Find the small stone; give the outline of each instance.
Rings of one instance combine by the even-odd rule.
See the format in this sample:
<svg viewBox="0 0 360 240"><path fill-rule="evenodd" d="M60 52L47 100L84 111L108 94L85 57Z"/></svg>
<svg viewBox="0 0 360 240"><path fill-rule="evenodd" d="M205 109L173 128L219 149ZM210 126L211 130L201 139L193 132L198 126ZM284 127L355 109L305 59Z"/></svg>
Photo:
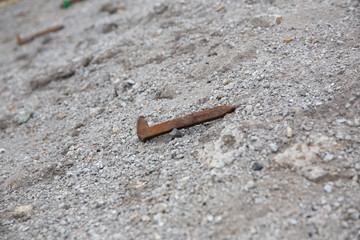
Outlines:
<svg viewBox="0 0 360 240"><path fill-rule="evenodd" d="M147 215L143 215L141 218L142 221L144 222L148 222L152 219Z"/></svg>
<svg viewBox="0 0 360 240"><path fill-rule="evenodd" d="M33 207L30 203L29 205L25 205L19 206L14 209L14 216L17 217L22 217L32 214L34 210L33 211Z"/></svg>
<svg viewBox="0 0 360 240"><path fill-rule="evenodd" d="M250 139L251 142L256 142L258 139L258 137L256 136L251 136Z"/></svg>
<svg viewBox="0 0 360 240"><path fill-rule="evenodd" d="M310 237L314 236L314 235L318 234L318 229L314 223L307 225L307 233L309 236Z"/></svg>
<svg viewBox="0 0 360 240"><path fill-rule="evenodd" d="M260 16L256 16L251 19L250 22L254 27L260 27L265 28L275 26L276 24L280 24L282 20L282 18L281 16L273 15L258 15Z"/></svg>
<svg viewBox="0 0 360 240"><path fill-rule="evenodd" d="M276 143L273 143L269 144L269 147L272 152L275 153L278 151L278 145Z"/></svg>
<svg viewBox="0 0 360 240"><path fill-rule="evenodd" d="M247 114L250 114L252 111L252 106L251 105L247 105L244 109Z"/></svg>
<svg viewBox="0 0 360 240"><path fill-rule="evenodd" d="M355 127L359 127L360 125L360 120L356 118L355 120L354 118L354 125Z"/></svg>
<svg viewBox="0 0 360 240"><path fill-rule="evenodd" d="M345 106L346 109L350 108L351 106L350 102L349 104L348 102Z"/></svg>
<svg viewBox="0 0 360 240"><path fill-rule="evenodd" d="M135 85L135 81L130 79L129 79L125 81L127 82L126 83L130 86L131 86Z"/></svg>
<svg viewBox="0 0 360 240"><path fill-rule="evenodd" d="M222 216L216 216L215 218L215 222L216 224L220 224L222 220Z"/></svg>
<svg viewBox="0 0 360 240"><path fill-rule="evenodd" d="M302 125L302 129L306 131L311 131L313 128L313 122L304 122Z"/></svg>
<svg viewBox="0 0 360 240"><path fill-rule="evenodd" d="M333 188L332 185L328 184L327 183L324 187L324 189L327 193L331 193Z"/></svg>
<svg viewBox="0 0 360 240"><path fill-rule="evenodd" d="M289 139L290 138L294 135L293 134L292 130L290 126L289 125L286 129L286 135Z"/></svg>
<svg viewBox="0 0 360 240"><path fill-rule="evenodd" d="M343 140L344 138L344 134L343 133L339 131L339 132L336 133L336 138L339 140Z"/></svg>
<svg viewBox="0 0 360 240"><path fill-rule="evenodd" d="M349 208L346 212L345 217L346 220L355 220L355 221L359 219L360 218L359 211L358 213L357 209L353 208Z"/></svg>
<svg viewBox="0 0 360 240"><path fill-rule="evenodd" d="M300 96L305 97L307 94L308 93L304 90L301 90L300 92Z"/></svg>
<svg viewBox="0 0 360 240"><path fill-rule="evenodd" d="M347 120L347 122L346 122L348 126L352 127L354 124L351 120Z"/></svg>
<svg viewBox="0 0 360 240"><path fill-rule="evenodd" d="M0 148L0 154L4 154L6 151L6 149L2 148Z"/></svg>
<svg viewBox="0 0 360 240"><path fill-rule="evenodd" d="M334 159L334 155L330 153L327 153L324 158L323 160L326 162L332 161Z"/></svg>
<svg viewBox="0 0 360 240"><path fill-rule="evenodd" d="M288 43L292 41L292 37L290 36L286 36L283 41L284 43Z"/></svg>
<svg viewBox="0 0 360 240"><path fill-rule="evenodd" d="M162 35L163 31L163 29L158 29L156 32L157 37L158 36Z"/></svg>
<svg viewBox="0 0 360 240"><path fill-rule="evenodd" d="M68 150L71 146L72 146L76 144L74 141L71 141L67 142L66 146Z"/></svg>
<svg viewBox="0 0 360 240"><path fill-rule="evenodd" d="M62 113L57 116L57 120L62 120L67 117L67 114L66 113Z"/></svg>
<svg viewBox="0 0 360 240"><path fill-rule="evenodd" d="M224 84L224 86L230 83L231 82L227 79L224 79L222 83L223 86Z"/></svg>
<svg viewBox="0 0 360 240"><path fill-rule="evenodd" d="M319 41L319 40L315 38L311 38L310 41L312 44L318 43Z"/></svg>
<svg viewBox="0 0 360 240"><path fill-rule="evenodd" d="M348 228L349 226L349 225L346 221L342 221L341 224L342 227L344 228Z"/></svg>
<svg viewBox="0 0 360 240"><path fill-rule="evenodd" d="M320 167L316 166L310 166L312 167L303 168L301 172L304 177L311 181L316 182L320 179L321 179L328 174L325 170Z"/></svg>
<svg viewBox="0 0 360 240"><path fill-rule="evenodd" d="M355 170L359 171L360 169L360 163L356 163L355 166Z"/></svg>
<svg viewBox="0 0 360 240"><path fill-rule="evenodd" d="M115 23L110 23L102 25L101 30L101 32L105 34L113 31L117 29L118 27L119 26Z"/></svg>
<svg viewBox="0 0 360 240"><path fill-rule="evenodd" d="M119 131L119 127L118 126L114 126L112 129L112 133L115 134Z"/></svg>
<svg viewBox="0 0 360 240"><path fill-rule="evenodd" d="M33 115L34 111L30 109L26 110L23 110L18 113L17 118L19 123L22 124L27 122Z"/></svg>
<svg viewBox="0 0 360 240"><path fill-rule="evenodd" d="M102 114L105 110L105 108L101 107L97 107L90 109L90 116L97 116Z"/></svg>
<svg viewBox="0 0 360 240"><path fill-rule="evenodd" d="M218 7L216 11L218 12L225 11L226 11L226 9L224 5L222 5Z"/></svg>
<svg viewBox="0 0 360 240"><path fill-rule="evenodd" d="M354 126L359 127L360 126L360 122L359 119L355 119L354 122Z"/></svg>
<svg viewBox="0 0 360 240"><path fill-rule="evenodd" d="M157 213L157 214L153 216L153 219L156 221L161 221L162 215L162 213Z"/></svg>
<svg viewBox="0 0 360 240"><path fill-rule="evenodd" d="M342 119L338 119L337 122L340 124L346 123L347 120L344 118L340 118Z"/></svg>
<svg viewBox="0 0 360 240"><path fill-rule="evenodd" d="M208 215L206 218L206 219L208 222L212 222L214 219L215 218L211 215Z"/></svg>
<svg viewBox="0 0 360 240"><path fill-rule="evenodd" d="M245 187L245 190L248 191L250 189L254 189L256 187L254 182L250 180L251 181L248 181Z"/></svg>
<svg viewBox="0 0 360 240"><path fill-rule="evenodd" d="M263 165L257 162L256 162L252 165L252 169L255 171L259 171L263 169Z"/></svg>
<svg viewBox="0 0 360 240"><path fill-rule="evenodd" d="M157 92L155 97L157 98L155 99L173 99L175 95L175 91L172 90L168 88L163 88L163 89Z"/></svg>
<svg viewBox="0 0 360 240"><path fill-rule="evenodd" d="M291 219L290 222L291 225L295 225L299 222L295 219Z"/></svg>
<svg viewBox="0 0 360 240"><path fill-rule="evenodd" d="M179 138L183 137L183 134L178 129L174 128L169 134L171 138L172 139Z"/></svg>

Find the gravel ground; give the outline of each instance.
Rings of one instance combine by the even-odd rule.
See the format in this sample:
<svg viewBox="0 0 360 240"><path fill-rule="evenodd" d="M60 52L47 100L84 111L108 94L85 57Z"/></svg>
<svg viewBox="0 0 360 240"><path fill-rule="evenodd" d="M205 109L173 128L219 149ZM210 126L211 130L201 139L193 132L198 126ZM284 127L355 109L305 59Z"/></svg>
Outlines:
<svg viewBox="0 0 360 240"><path fill-rule="evenodd" d="M356 0L251 0L231 1L141 0L103 1L89 0L73 4L67 9L59 9L60 1L32 0L9 1L0 2L0 161L1 167L0 190L0 239L360 239L360 42L360 3ZM138 115L145 115L150 125L219 105L236 105L236 111L219 120L181 130L177 139L167 134L143 143L136 136L136 123ZM27 44L17 46L15 34L25 37L58 24L66 25L64 29L35 39Z"/></svg>

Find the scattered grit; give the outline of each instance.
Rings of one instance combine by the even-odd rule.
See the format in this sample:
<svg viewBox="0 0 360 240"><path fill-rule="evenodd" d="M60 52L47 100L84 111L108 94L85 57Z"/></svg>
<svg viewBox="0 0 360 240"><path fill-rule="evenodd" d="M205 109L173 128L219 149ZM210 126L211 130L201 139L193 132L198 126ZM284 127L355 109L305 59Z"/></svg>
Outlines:
<svg viewBox="0 0 360 240"><path fill-rule="evenodd" d="M76 3L64 10L59 7L60 1L3 1L0 10L0 160L1 167L0 194L0 239L360 239L360 52L360 5L358 0L249 0L231 1L141 0L103 1L89 0ZM136 135L136 119L143 114L151 125L200 110L224 104L238 106L235 112L215 121L155 138L145 143L140 142ZM35 39L28 44L17 46L15 37L17 33L24 37L60 24L66 25L64 29Z"/></svg>

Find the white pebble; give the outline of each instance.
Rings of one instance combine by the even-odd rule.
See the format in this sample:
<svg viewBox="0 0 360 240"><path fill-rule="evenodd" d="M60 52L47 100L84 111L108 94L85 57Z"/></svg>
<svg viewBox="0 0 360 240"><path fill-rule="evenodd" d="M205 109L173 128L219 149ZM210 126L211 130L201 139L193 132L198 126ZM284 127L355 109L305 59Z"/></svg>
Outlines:
<svg viewBox="0 0 360 240"><path fill-rule="evenodd" d="M333 188L332 185L328 184L327 183L324 187L324 189L327 193L331 193Z"/></svg>
<svg viewBox="0 0 360 240"><path fill-rule="evenodd" d="M275 143L271 143L270 145L269 143L270 150L275 153L278 151L278 145Z"/></svg>
<svg viewBox="0 0 360 240"><path fill-rule="evenodd" d="M27 215L33 213L33 207L30 203L30 205L25 205L19 206L14 209L14 215L17 217L22 217Z"/></svg>
<svg viewBox="0 0 360 240"><path fill-rule="evenodd" d="M250 180L251 181L248 181L245 187L245 190L248 191L250 189L254 189L255 187L255 183L254 182Z"/></svg>
<svg viewBox="0 0 360 240"><path fill-rule="evenodd" d="M324 158L325 163L326 162L331 161L334 159L334 155L330 153L327 153L325 157Z"/></svg>

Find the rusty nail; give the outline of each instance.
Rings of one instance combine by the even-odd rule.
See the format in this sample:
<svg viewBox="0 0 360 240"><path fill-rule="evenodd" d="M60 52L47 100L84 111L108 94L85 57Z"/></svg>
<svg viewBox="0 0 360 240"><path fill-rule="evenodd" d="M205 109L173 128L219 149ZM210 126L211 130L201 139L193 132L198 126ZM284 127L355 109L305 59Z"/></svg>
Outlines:
<svg viewBox="0 0 360 240"><path fill-rule="evenodd" d="M232 112L237 108L233 106L229 106L223 105L225 106L219 106L202 111L198 112L168 121L155 125L150 127L147 121L144 116L139 116L137 123L137 133L140 140L144 142L150 139L163 134L171 132L175 128L179 129L184 128L190 127L196 125L223 117L227 114Z"/></svg>
<svg viewBox="0 0 360 240"><path fill-rule="evenodd" d="M32 35L32 36L24 38L22 38L18 35L16 36L17 38L17 42L19 45L24 44L28 42L33 40L35 38L40 36L45 35L51 32L54 32L60 30L65 27L62 25L57 25L59 26L52 27L48 29L37 33Z"/></svg>

